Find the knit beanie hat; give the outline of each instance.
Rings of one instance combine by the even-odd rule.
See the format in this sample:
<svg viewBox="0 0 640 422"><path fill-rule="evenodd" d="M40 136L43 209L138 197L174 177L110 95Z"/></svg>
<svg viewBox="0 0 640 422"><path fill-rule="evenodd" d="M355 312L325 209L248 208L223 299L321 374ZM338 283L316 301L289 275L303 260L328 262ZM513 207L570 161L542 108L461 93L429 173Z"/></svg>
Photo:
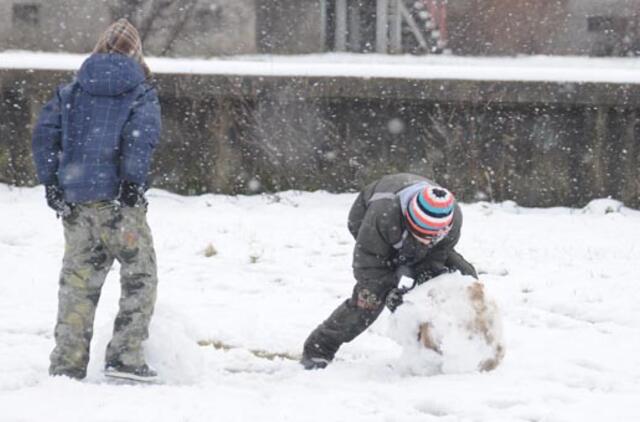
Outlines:
<svg viewBox="0 0 640 422"><path fill-rule="evenodd" d="M151 73L143 58L142 43L137 29L126 19L122 18L112 24L104 31L94 49L92 53L100 53L105 54L112 53L116 53L130 57L137 61L142 67L146 77L149 77Z"/></svg>
<svg viewBox="0 0 640 422"><path fill-rule="evenodd" d="M453 224L453 215L455 200L451 192L444 188L432 186L427 186L416 194L409 202L406 212L406 218L408 222L409 230L416 236L422 238L441 238L447 235Z"/></svg>

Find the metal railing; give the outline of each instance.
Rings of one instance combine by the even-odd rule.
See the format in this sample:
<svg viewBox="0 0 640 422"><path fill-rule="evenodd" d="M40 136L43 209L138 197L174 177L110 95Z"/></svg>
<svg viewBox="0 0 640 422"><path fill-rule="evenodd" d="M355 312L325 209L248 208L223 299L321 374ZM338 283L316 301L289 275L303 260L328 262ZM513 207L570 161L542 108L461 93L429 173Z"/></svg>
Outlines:
<svg viewBox="0 0 640 422"><path fill-rule="evenodd" d="M446 45L446 0L423 0L407 2L406 0L376 0L375 11L375 52L382 54L416 53L421 54L442 52ZM356 0L335 0L334 21L335 32L334 37L334 51L353 51L358 49L353 47L361 44L360 35L362 20L358 13L367 13L367 10L360 10L361 3Z"/></svg>

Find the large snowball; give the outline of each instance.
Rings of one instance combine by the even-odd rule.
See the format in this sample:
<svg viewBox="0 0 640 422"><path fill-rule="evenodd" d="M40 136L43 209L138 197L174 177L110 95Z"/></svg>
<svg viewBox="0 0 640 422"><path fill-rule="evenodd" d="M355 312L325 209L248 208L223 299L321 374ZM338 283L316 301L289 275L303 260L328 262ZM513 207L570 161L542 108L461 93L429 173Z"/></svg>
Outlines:
<svg viewBox="0 0 640 422"><path fill-rule="evenodd" d="M401 367L412 373L427 375L442 373L459 373L490 370L496 367L504 355L504 349L501 319L495 302L486 295L482 284L473 278L455 273L442 275L416 288L404 296L404 303L391 315L388 334L402 345Z"/></svg>

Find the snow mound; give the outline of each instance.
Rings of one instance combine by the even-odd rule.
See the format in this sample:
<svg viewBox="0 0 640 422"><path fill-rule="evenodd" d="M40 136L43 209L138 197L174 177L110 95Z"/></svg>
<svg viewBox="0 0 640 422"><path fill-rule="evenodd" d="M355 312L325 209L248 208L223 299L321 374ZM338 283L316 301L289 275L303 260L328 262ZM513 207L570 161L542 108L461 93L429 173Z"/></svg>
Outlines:
<svg viewBox="0 0 640 422"><path fill-rule="evenodd" d="M581 211L585 214L602 215L614 213L620 213L624 205L622 202L608 198L603 199L596 199L589 202Z"/></svg>
<svg viewBox="0 0 640 422"><path fill-rule="evenodd" d="M480 201L476 202L473 206L479 209L480 213L485 216L493 215L497 211L501 211L508 214L522 214L522 209L515 201L507 200L500 203L496 203L484 201Z"/></svg>
<svg viewBox="0 0 640 422"><path fill-rule="evenodd" d="M179 311L166 304L160 304L156 309L150 327L150 338L144 342L144 353L148 364L158 372L161 383L175 385L192 385L201 381L204 362L196 340L197 336L188 318ZM92 359L89 365L87 380L91 382L99 383L104 381L103 369L104 365L104 351L111 336L111 329L115 315L111 315L105 319L105 324L99 328L97 337L92 346Z"/></svg>
<svg viewBox="0 0 640 422"><path fill-rule="evenodd" d="M431 375L442 373L462 373L495 369L503 357L505 352L501 319L496 303L485 294L483 285L473 278L455 273L442 275L404 295L404 304L391 315L388 334L402 346L401 369L412 374Z"/></svg>
<svg viewBox="0 0 640 422"><path fill-rule="evenodd" d="M197 336L188 318L180 312L172 307L165 304L157 307L150 329L150 339L146 342L145 349L149 364L156 369L163 383L178 385L190 385L198 383L201 379L204 362L196 340Z"/></svg>

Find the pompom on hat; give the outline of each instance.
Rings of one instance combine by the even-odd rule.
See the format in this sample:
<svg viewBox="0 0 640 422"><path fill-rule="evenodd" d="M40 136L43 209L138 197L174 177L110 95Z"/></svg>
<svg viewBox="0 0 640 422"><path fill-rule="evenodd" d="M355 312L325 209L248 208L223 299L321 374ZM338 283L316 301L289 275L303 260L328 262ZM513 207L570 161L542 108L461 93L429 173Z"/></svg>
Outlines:
<svg viewBox="0 0 640 422"><path fill-rule="evenodd" d="M455 203L455 199L452 193L444 188L432 186L427 186L416 194L409 202L406 212L406 218L410 232L420 238L428 239L441 238L447 235L452 228Z"/></svg>

